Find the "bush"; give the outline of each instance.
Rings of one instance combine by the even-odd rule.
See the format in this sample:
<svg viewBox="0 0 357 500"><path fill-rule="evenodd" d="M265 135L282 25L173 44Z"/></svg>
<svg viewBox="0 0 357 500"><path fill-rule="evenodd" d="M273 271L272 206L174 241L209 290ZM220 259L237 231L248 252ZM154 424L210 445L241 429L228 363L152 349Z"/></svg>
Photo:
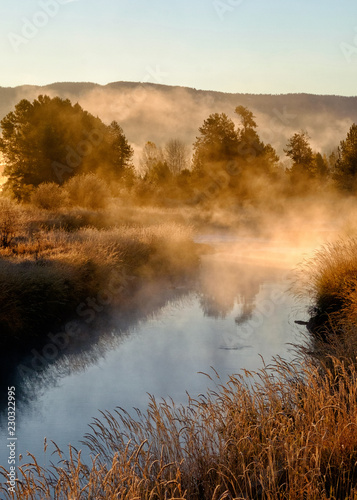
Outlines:
<svg viewBox="0 0 357 500"><path fill-rule="evenodd" d="M31 203L39 208L50 210L55 210L61 207L66 203L66 198L65 194L63 190L58 184L54 183L42 183L34 190L31 196Z"/></svg>
<svg viewBox="0 0 357 500"><path fill-rule="evenodd" d="M93 209L102 209L106 207L110 197L110 191L105 181L97 175L93 173L88 174L76 175L63 186L64 192L67 194L70 204L74 206L78 206Z"/></svg>

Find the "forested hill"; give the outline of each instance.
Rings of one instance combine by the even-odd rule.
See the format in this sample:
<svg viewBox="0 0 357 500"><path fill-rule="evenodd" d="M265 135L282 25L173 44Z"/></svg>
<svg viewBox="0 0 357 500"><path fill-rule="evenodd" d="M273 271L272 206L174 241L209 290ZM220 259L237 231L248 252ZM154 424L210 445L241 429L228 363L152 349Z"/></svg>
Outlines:
<svg viewBox="0 0 357 500"><path fill-rule="evenodd" d="M302 129L306 130L311 138L311 143L314 149L329 153L343 139L352 123L357 121L357 97L351 97L299 94L276 95L232 94L147 83L118 82L103 86L92 83L57 83L45 86L23 86L12 88L0 88L0 118L6 115L18 101L24 98L32 100L40 94L44 94L69 98L73 102L79 102L83 108L96 115L106 122L117 120L123 128L129 141L139 148L149 140L161 145L171 138L178 138L188 143L192 144L204 119L210 114L224 112L233 119L235 106L242 105L248 107L255 114L259 132L263 140L270 142L281 153L288 139L293 133Z"/></svg>

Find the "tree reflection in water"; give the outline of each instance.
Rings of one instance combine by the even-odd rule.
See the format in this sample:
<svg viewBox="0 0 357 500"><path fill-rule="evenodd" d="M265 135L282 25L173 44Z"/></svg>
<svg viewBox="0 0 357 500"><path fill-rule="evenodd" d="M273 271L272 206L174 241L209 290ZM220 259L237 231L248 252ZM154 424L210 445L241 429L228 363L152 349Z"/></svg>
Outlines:
<svg viewBox="0 0 357 500"><path fill-rule="evenodd" d="M149 319L160 315L161 311L171 303L176 305L181 300L189 300L193 293L197 298L204 316L223 321L234 309L239 311L234 320L238 328L252 319L256 305L256 298L260 291L262 284L279 280L281 269L262 265L256 262L248 263L234 259L226 260L219 255L217 259L208 257L203 260L199 275L184 283L152 282L144 286L127 299L124 308L99 315L95 323L90 328L84 324L81 335L73 340L63 349L59 349L56 358L50 362L38 363L36 371L30 369L34 350L40 354L46 344L29 345L28 351L19 356L15 351L2 356L1 369L2 387L17 385L17 405L30 405L50 387L56 387L62 378L75 373L85 372L88 367L97 364L109 352L114 350L134 332L136 327ZM224 349L241 349L247 346L235 338L232 345L220 347ZM0 416L3 416L6 405L6 395L4 394L0 403Z"/></svg>

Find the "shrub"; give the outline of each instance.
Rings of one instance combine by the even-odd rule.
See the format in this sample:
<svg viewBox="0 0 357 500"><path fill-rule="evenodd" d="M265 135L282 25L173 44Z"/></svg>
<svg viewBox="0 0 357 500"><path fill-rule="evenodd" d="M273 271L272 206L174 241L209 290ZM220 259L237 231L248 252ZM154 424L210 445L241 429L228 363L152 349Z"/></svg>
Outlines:
<svg viewBox="0 0 357 500"><path fill-rule="evenodd" d="M68 197L70 203L74 206L78 206L93 209L101 209L105 208L109 200L110 195L110 191L105 181L97 175L93 173L88 174L76 175L65 184L63 188Z"/></svg>
<svg viewBox="0 0 357 500"><path fill-rule="evenodd" d="M52 182L53 183L43 183L38 186L33 192L31 196L31 203L39 208L50 210L55 210L63 206L66 202L66 197L64 192L62 188L57 184Z"/></svg>

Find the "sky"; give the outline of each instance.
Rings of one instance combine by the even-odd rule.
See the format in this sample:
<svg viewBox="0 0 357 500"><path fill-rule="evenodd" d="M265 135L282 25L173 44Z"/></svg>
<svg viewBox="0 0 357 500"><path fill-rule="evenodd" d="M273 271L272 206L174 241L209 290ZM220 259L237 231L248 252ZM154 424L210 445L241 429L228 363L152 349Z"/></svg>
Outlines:
<svg viewBox="0 0 357 500"><path fill-rule="evenodd" d="M316 94L357 95L357 0L182 0L174 2L163 0L19 0L14 1L0 0L0 49L1 63L0 86L11 87L27 84L40 85L65 81L107 83L118 81L149 82L236 93L269 93L274 94L303 92Z"/></svg>

